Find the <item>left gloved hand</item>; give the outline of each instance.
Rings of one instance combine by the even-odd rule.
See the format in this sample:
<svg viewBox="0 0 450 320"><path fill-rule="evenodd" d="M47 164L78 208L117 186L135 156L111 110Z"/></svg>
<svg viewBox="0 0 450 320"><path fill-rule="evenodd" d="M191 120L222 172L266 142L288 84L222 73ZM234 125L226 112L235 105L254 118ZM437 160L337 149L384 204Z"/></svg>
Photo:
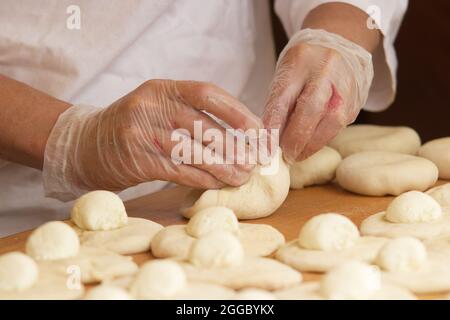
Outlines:
<svg viewBox="0 0 450 320"><path fill-rule="evenodd" d="M321 30L305 29L294 35L280 55L263 119L266 128L280 130L281 145L286 160L291 163L305 159L328 143L343 128L354 121L367 99L373 76L372 56L369 52L352 42L338 35Z"/></svg>

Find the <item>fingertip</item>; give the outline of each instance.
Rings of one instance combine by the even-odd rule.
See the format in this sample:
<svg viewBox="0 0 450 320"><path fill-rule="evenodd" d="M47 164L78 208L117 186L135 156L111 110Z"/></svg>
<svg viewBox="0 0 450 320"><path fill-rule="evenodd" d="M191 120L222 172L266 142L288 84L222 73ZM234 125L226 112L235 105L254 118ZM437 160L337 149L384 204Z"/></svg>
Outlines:
<svg viewBox="0 0 450 320"><path fill-rule="evenodd" d="M230 180L229 185L234 187L238 187L241 186L249 181L250 177L250 172L246 172L235 170L234 169L235 172L233 176Z"/></svg>
<svg viewBox="0 0 450 320"><path fill-rule="evenodd" d="M283 145L282 144L281 148L283 151L283 158L288 165L292 165L295 161L296 163L296 157L292 149L287 146Z"/></svg>
<svg viewBox="0 0 450 320"><path fill-rule="evenodd" d="M201 187L204 189L220 189L226 186L226 184L217 180L213 182L206 183Z"/></svg>

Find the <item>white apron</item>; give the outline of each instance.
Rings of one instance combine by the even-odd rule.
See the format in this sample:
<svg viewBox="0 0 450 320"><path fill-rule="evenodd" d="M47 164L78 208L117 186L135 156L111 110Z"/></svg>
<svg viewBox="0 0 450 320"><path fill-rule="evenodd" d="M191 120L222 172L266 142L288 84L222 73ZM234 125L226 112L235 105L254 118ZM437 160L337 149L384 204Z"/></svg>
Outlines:
<svg viewBox="0 0 450 320"><path fill-rule="evenodd" d="M157 78L206 81L216 84L240 99L259 115L263 112L264 102L274 69L275 60L268 5L268 1L236 0L164 0L94 0L1 0L0 5L0 73L29 85L64 101L100 106L106 106L147 80ZM34 227L48 220L68 218L71 204L44 197L40 171L11 163L2 163L0 167L0 237ZM304 7L306 13L301 15L301 21L308 11L323 1L296 1L282 0L277 2L276 8L288 32L292 23L292 10ZM167 186L167 182L155 181L130 188L120 194L124 200L159 190ZM389 70L394 75L396 66L392 48L393 35L385 42L385 50L390 59L380 59L378 70ZM66 12L70 5L77 5L80 10L80 29L67 29L67 20L73 12ZM385 80L388 84L382 98L392 94L396 84ZM394 12L397 20L401 19L402 11L387 4L389 12ZM387 106L379 99L380 109ZM396 30L386 32L395 35Z"/></svg>

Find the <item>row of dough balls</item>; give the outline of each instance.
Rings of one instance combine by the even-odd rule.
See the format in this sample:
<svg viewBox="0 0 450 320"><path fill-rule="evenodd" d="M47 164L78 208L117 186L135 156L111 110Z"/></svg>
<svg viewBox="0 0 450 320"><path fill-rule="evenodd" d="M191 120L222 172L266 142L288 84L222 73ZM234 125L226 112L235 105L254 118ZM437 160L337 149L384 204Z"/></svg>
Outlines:
<svg viewBox="0 0 450 320"><path fill-rule="evenodd" d="M128 218L123 202L116 194L106 191L94 191L83 196L76 201L71 213L72 220L70 224L59 221L53 221L45 223L33 231L26 241L25 254L20 252L13 252L0 256L0 299L76 299L82 297L84 293L84 284L93 284L119 277L129 276L137 272L138 267L133 261L132 257L122 255L124 247L131 253L149 249L151 238L163 227L146 219ZM92 239L98 239L97 243L93 243Z"/></svg>
<svg viewBox="0 0 450 320"><path fill-rule="evenodd" d="M298 240L283 246L284 238L274 229L267 228L255 229L245 236L233 212L226 207L206 208L194 216L185 228L183 236L194 237L185 255L146 263L139 271L131 259L103 248L80 245L78 237L71 227L61 222L50 222L35 230L27 241L26 251L29 256L18 253L11 253L0 257L0 268L7 271L0 280L0 297L5 298L77 298L83 295L82 285L71 289L67 285L67 270L72 266L80 266L82 283L105 283L88 292L85 298L95 299L114 298L163 299L208 298L225 299L238 297L242 294L245 298L270 297L299 299L306 298L340 299L367 298L405 299L414 297L404 287L418 293L449 289L449 259L440 259L448 253L441 239L428 245L428 254L419 240L407 238L391 241L381 236L360 236L357 228L349 219L337 214L318 215L307 222L301 231ZM407 193L393 201L386 211L389 221L411 224L436 222L441 220L444 210L432 197L444 204L448 204L450 186L446 185L429 191L431 196L416 192ZM72 211L72 220L78 226L91 226L89 232L121 232L132 218L128 218L121 205L106 212L98 206L102 199L109 204L118 199L113 193L98 191L86 195L78 200ZM328 272L320 283L301 284L301 275L300 271L317 271ZM267 237L277 245L268 248L244 249L245 238L250 242L255 233L262 233L253 239L258 241ZM282 263L258 256L255 252L267 254L281 246L275 255ZM385 271L380 273L374 271L365 264L375 262ZM361 280L368 271L375 274L369 283ZM167 242L174 244L174 252L180 243L178 236ZM85 218L92 219L90 224Z"/></svg>
<svg viewBox="0 0 450 320"><path fill-rule="evenodd" d="M290 187L295 189L328 183L335 178L339 185L349 191L360 194L372 196L397 195L412 190L424 191L434 185L439 177L443 179L450 179L450 138L443 138L431 141L422 146L419 135L412 129L407 127L389 127L370 125L353 125L345 129L325 147L307 159L293 164L290 168Z"/></svg>
<svg viewBox="0 0 450 320"><path fill-rule="evenodd" d="M84 284L103 284L89 291L84 297L88 299L120 299L124 298L153 299L214 299L243 298L261 295L261 290L278 290L300 283L302 274L275 260L262 257L271 254L285 243L283 235L273 227L267 225L239 223L232 210L224 207L211 207L198 212L186 226L170 226L165 228L149 220L128 217L123 203L116 194L106 191L95 191L84 195L76 201L71 213L72 221L68 224L57 221L45 223L32 232L26 243L26 254L19 252L8 253L0 257L0 299L77 299L84 295ZM140 269L128 255L151 250L155 256L163 255L165 259L150 262ZM121 285L114 284L119 278ZM166 273L166 269L176 271Z"/></svg>
<svg viewBox="0 0 450 320"><path fill-rule="evenodd" d="M300 231L298 238L282 246L276 253L276 258L286 264L302 272L323 272L332 273L343 265L355 261L375 266L382 283L374 287L383 288L383 283L387 284L382 291L383 296L393 297L395 292L399 293L398 288L417 293L438 293L450 290L450 183L431 189L426 193L411 191L398 196L390 203L385 212L374 214L362 222L360 232L354 223L344 216L332 213L320 214L307 221ZM343 283L343 288L336 291L339 297L359 297L374 298L361 292L368 288L367 280L355 280L352 274L358 274L358 271L353 271L348 274L347 288ZM285 298L313 298L318 296L318 291L322 285L308 283L294 289L288 289L281 295ZM380 291L375 296L380 297Z"/></svg>
<svg viewBox="0 0 450 320"><path fill-rule="evenodd" d="M285 298L290 295L290 290L295 291L291 298L301 298L295 290L303 290L301 273L286 265L275 260L258 256L255 252L268 254L284 244L284 239L275 229L259 228L245 235L233 212L229 208L216 207L205 209L194 216L185 228L185 233L194 238L185 257L176 256L171 259L164 259L147 262L139 269L130 258L100 247L92 247L81 244L75 231L67 224L60 222L47 223L36 229L27 240L26 254L15 252L0 256L0 269L5 270L0 277L0 299L73 299L83 297L87 299L263 299ZM108 236L108 232L122 232L132 218L127 217L123 207L114 194L102 191L97 191L84 196L77 201L72 212L72 222L79 227L90 228L89 232L98 232ZM357 288L355 292L342 292L346 272L337 270L323 280L321 298L351 298L369 296ZM68 284L67 270L78 266L81 271L79 283ZM244 247L245 241L251 242L255 243L267 238L273 247L263 249L250 246ZM410 298L407 292L390 285L394 292L389 291L390 298ZM83 283L103 283L84 294ZM370 292L370 297L385 297L386 285L382 291ZM368 268L349 264L348 269ZM175 236L172 242L175 248L180 244ZM314 235L305 235L314 243ZM116 238L120 241L126 238Z"/></svg>

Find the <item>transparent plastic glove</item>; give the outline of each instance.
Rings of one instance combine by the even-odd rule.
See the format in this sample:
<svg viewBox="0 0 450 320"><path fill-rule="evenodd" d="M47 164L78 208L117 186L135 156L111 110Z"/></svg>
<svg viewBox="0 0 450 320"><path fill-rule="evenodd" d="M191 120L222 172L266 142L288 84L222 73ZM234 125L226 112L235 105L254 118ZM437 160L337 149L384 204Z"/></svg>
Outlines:
<svg viewBox="0 0 450 320"><path fill-rule="evenodd" d="M224 91L210 84L190 81L150 80L103 110L89 106L72 106L59 117L50 135L46 146L43 171L44 184L46 195L66 201L75 198L89 190L102 189L117 191L145 182L155 180L165 180L189 186L201 188L217 188L227 185L240 185L247 181L254 165L246 164L226 164L226 159L216 163L180 164L172 160L172 150L179 141L171 141L172 130L181 128L189 130L189 140L194 151L194 144L202 151L209 146L194 137L194 121L201 121L203 130L213 128L225 132L224 128L203 111L208 112L236 129L258 129L262 127L261 120L254 115L241 103ZM214 153L216 157L226 157L226 151L222 154Z"/></svg>
<svg viewBox="0 0 450 320"><path fill-rule="evenodd" d="M275 129L280 129L281 145L286 160L291 163L295 161L303 160L327 144L341 129L354 121L367 99L373 75L372 55L364 49L343 37L322 30L304 29L293 36L280 55L263 119L266 128Z"/></svg>

